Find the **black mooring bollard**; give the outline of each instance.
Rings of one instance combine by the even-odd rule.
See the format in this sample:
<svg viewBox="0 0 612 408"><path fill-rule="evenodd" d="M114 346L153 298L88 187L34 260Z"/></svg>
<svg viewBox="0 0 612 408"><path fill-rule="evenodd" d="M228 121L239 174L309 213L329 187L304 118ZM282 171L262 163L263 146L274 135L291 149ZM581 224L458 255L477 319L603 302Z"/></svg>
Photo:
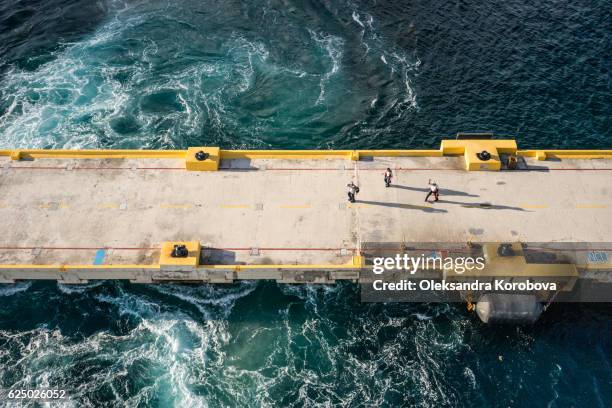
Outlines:
<svg viewBox="0 0 612 408"><path fill-rule="evenodd" d="M210 155L209 153L205 153L204 151L199 151L195 154L195 158L199 161L203 161L207 159Z"/></svg>
<svg viewBox="0 0 612 408"><path fill-rule="evenodd" d="M177 244L176 246L175 244L171 253L171 257L176 258L184 258L188 257L189 252L185 245L183 245Z"/></svg>
<svg viewBox="0 0 612 408"><path fill-rule="evenodd" d="M487 161L491 158L491 154L488 151L484 150L481 152L477 153L477 157L481 160L483 161Z"/></svg>

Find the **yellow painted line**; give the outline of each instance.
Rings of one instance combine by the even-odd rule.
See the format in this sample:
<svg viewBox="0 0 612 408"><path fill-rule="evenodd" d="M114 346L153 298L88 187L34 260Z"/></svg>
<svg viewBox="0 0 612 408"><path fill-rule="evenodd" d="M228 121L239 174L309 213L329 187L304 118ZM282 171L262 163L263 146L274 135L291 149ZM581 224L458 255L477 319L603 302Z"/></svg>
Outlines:
<svg viewBox="0 0 612 408"><path fill-rule="evenodd" d="M194 206L191 204L161 204L160 207L166 209L184 209L191 208Z"/></svg>
<svg viewBox="0 0 612 408"><path fill-rule="evenodd" d="M0 270L21 269L31 269L35 270L37 269L54 270L56 269L62 272L73 270L105 269L135 269L139 270L146 269L160 270L160 264L126 264L104 265L80 264L0 264Z"/></svg>
<svg viewBox="0 0 612 408"><path fill-rule="evenodd" d="M118 203L108 202L106 203L104 203L98 204L97 208L104 209L115 209L119 208L119 204Z"/></svg>
<svg viewBox="0 0 612 408"><path fill-rule="evenodd" d="M17 150L0 150L0 156L9 156L15 160L26 158L52 158L95 159L111 158L120 159L129 159L133 158L142 159L152 158L167 159L183 159L188 151L182 150L90 150L74 150L30 149L19 149Z"/></svg>
<svg viewBox="0 0 612 408"><path fill-rule="evenodd" d="M346 205L349 207L347 208L365 208L371 206L368 204L358 203L352 204L354 203L350 203Z"/></svg>
<svg viewBox="0 0 612 408"><path fill-rule="evenodd" d="M311 208L311 205L309 204L284 204L280 206L280 208L287 209L298 209Z"/></svg>
<svg viewBox="0 0 612 408"><path fill-rule="evenodd" d="M548 205L542 204L520 204L520 207L528 209L543 209L548 208Z"/></svg>
<svg viewBox="0 0 612 408"><path fill-rule="evenodd" d="M612 263L608 262L609 263L593 264L577 264L576 267L580 269L597 270L608 270L612 269Z"/></svg>
<svg viewBox="0 0 612 408"><path fill-rule="evenodd" d="M159 271L161 268L159 264L125 264L103 265L79 264L0 264L0 271L5 270L25 269L30 270L49 270L63 272L75 270L101 270L116 269L121 270L126 269L147 270ZM344 264L272 264L226 265L224 264L198 265L197 269L229 270L233 270L237 272L244 271L262 269L291 269L300 270L304 269L308 270L317 269L327 270L348 269L360 269L364 266L361 261L354 261ZM99 280L101 279L95 278L91 280Z"/></svg>
<svg viewBox="0 0 612 408"><path fill-rule="evenodd" d="M221 208L230 209L242 209L249 208L249 205L245 204L225 204L221 205Z"/></svg>
<svg viewBox="0 0 612 408"><path fill-rule="evenodd" d="M517 150L517 155L528 157L537 157L538 153L544 157L552 157L573 159L593 159L598 158L607 159L612 158L612 150L553 150L540 149L536 150Z"/></svg>
<svg viewBox="0 0 612 408"><path fill-rule="evenodd" d="M607 205L595 204L579 204L575 206L577 207L575 208L584 209L601 209L609 207Z"/></svg>
<svg viewBox="0 0 612 408"><path fill-rule="evenodd" d="M421 156L430 157L440 157L446 155L464 154L466 146L473 145L487 145L501 153L515 153L519 155L529 157L545 156L553 157L582 159L587 158L612 158L612 150L519 150L515 140L443 140L439 149L423 150L223 150L219 150L220 159L238 159L243 158L266 159L313 159L346 158L353 160L358 160L360 156L399 157ZM25 158L44 158L101 159L105 158L144 159L185 159L188 152L187 150L54 150L32 149L18 149L14 150L0 150L0 156L10 157L13 161ZM194 147L204 149L206 147Z"/></svg>

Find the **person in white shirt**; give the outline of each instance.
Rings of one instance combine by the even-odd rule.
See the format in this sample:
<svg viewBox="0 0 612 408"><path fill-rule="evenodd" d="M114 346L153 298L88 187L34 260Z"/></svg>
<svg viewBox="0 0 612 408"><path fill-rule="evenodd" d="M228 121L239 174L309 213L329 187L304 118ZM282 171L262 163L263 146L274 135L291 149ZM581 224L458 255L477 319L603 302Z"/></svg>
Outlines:
<svg viewBox="0 0 612 408"><path fill-rule="evenodd" d="M355 196L359 191L359 187L357 186L351 181L348 185L347 183L348 196L348 200L352 203L356 202L355 201Z"/></svg>
<svg viewBox="0 0 612 408"><path fill-rule="evenodd" d="M385 173L384 178L384 179L386 187L390 187L393 175L391 169L389 168L388 167Z"/></svg>
<svg viewBox="0 0 612 408"><path fill-rule="evenodd" d="M435 198L434 202L437 202L439 199L439 189L437 183L431 181L433 180L429 179L428 186L429 184L430 190L425 199L426 202L429 202L429 198L432 194Z"/></svg>

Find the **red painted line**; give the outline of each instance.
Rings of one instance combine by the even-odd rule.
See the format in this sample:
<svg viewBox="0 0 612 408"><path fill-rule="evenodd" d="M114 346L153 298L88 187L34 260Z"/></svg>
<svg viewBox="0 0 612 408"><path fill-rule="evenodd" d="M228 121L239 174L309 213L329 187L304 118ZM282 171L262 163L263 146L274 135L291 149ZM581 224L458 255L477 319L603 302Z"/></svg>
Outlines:
<svg viewBox="0 0 612 408"><path fill-rule="evenodd" d="M132 167L74 167L73 170L132 170ZM185 170L185 168L171 167L137 167L133 170Z"/></svg>
<svg viewBox="0 0 612 408"><path fill-rule="evenodd" d="M611 171L612 169L612 168L597 168L593 169L573 168L550 168L552 169L547 169L550 171ZM543 170L543 171L547 171L547 170Z"/></svg>
<svg viewBox="0 0 612 408"><path fill-rule="evenodd" d="M100 248L100 249L104 249L123 250L154 250L161 249L158 247L108 247L104 248Z"/></svg>
<svg viewBox="0 0 612 408"><path fill-rule="evenodd" d="M39 170L43 169L44 170L66 170L66 167L60 167L40 166L10 166L9 169L24 169Z"/></svg>
<svg viewBox="0 0 612 408"><path fill-rule="evenodd" d="M549 168L545 169L530 169L522 170L523 172L528 171L538 172L555 171L612 171L612 168L598 168L594 169L574 168ZM354 169L349 168L343 169L329 168L325 169L311 168L267 168L267 170L278 171L349 171ZM420 168L397 168L391 170L395 171L463 171L463 169L422 167ZM357 168L358 171L385 171L387 168ZM512 173L512 171L501 171L504 172Z"/></svg>
<svg viewBox="0 0 612 408"><path fill-rule="evenodd" d="M201 249L210 250L217 250L240 251L249 251L253 249L263 250L270 251L338 251L342 249L346 249L349 251L356 251L356 249L348 248L270 248L260 247L238 248L226 248L214 247L208 248L204 247Z"/></svg>
<svg viewBox="0 0 612 408"><path fill-rule="evenodd" d="M332 168L267 168L267 170L276 171L351 171L355 169L349 168L344 169ZM460 169L436 168L395 168L394 171L451 171L455 171ZM358 171L382 171L384 172L387 168L357 168Z"/></svg>
<svg viewBox="0 0 612 408"><path fill-rule="evenodd" d="M36 249L47 250L110 250L157 250L161 248L157 247L63 247L13 246L8 246L4 247L0 247L0 250L32 250ZM255 249L269 251L339 251L343 249L354 252L358 251L358 249L352 248L294 248L288 247L284 248L272 247L243 247L239 248L223 247L201 247L205 250L249 251ZM469 249L455 249L433 248L407 248L403 249L399 248L362 248L363 251L383 252L406 251L433 251L456 252L460 253L471 252ZM526 250L567 252L565 251L593 251L612 252L612 248L554 248L532 247L527 246Z"/></svg>
<svg viewBox="0 0 612 408"><path fill-rule="evenodd" d="M349 171L354 170L351 168L341 169L337 168L267 168L268 171ZM545 171L612 171L612 168L596 168L592 169L580 168L548 168L544 169L526 169L521 171L547 172ZM463 169L422 167L416 167L412 168L395 168L394 171L460 171ZM10 166L9 169L44 170L66 170L65 166L60 167L48 166ZM78 166L71 170L132 170L132 167L88 167ZM133 170L186 170L182 167L138 167ZM219 169L223 171L252 171L258 169L222 168ZM357 168L358 171L385 171L387 168ZM507 171L510 173L513 171Z"/></svg>
<svg viewBox="0 0 612 408"><path fill-rule="evenodd" d="M48 250L98 250L103 249L110 250L108 249L119 250L156 250L160 247L37 247L27 246L29 247L21 246L8 246L6 247L0 247L0 250L31 250L35 249ZM249 251L255 248L260 250L275 251L338 251L342 249L346 249L350 251L356 251L356 249L348 248L265 248L259 247L238 248L216 247L207 248L206 246L201 249L210 250L220 250L243 251Z"/></svg>
<svg viewBox="0 0 612 408"><path fill-rule="evenodd" d="M82 167L78 166L80 167L73 167L72 171L73 170L131 170L131 168L129 167Z"/></svg>
<svg viewBox="0 0 612 408"><path fill-rule="evenodd" d="M185 168L181 167L144 167L140 168L137 168L137 170L185 170Z"/></svg>
<svg viewBox="0 0 612 408"><path fill-rule="evenodd" d="M67 170L66 167L35 166L10 166L9 169L18 169L41 170ZM132 167L75 167L71 170L132 170ZM138 167L133 170L185 170L184 168L180 167Z"/></svg>
<svg viewBox="0 0 612 408"><path fill-rule="evenodd" d="M99 249L107 250L111 249L116 250L155 250L160 248L154 247L150 248L148 247L139 248L135 247L31 247L15 246L13 247L0 247L0 250L32 250L36 249L47 250L101 250Z"/></svg>
<svg viewBox="0 0 612 408"><path fill-rule="evenodd" d="M267 170L274 171L351 171L354 169L348 168L349 169L329 168L267 168Z"/></svg>
<svg viewBox="0 0 612 408"><path fill-rule="evenodd" d="M362 252L396 252L421 251L429 251L436 252L434 251L449 253L468 253L473 252L468 249L452 249L430 248L404 248L406 249L398 248L362 248Z"/></svg>
<svg viewBox="0 0 612 408"><path fill-rule="evenodd" d="M560 248L549 248L533 247L527 246L524 250L543 251L554 251L558 252L577 251L593 251L612 252L612 247L608 248L568 248L564 249ZM430 251L451 252L464 253L469 252L473 252L468 249L451 249L429 248L406 248L405 251ZM362 250L366 252L368 251L377 252L375 251L385 252L402 251L402 248L362 248Z"/></svg>
<svg viewBox="0 0 612 408"><path fill-rule="evenodd" d="M398 171L452 171L463 170L463 169L441 168L428 168L423 167L419 168L399 168L393 169L391 170ZM358 168L358 170L363 171L386 171L387 168Z"/></svg>
<svg viewBox="0 0 612 408"><path fill-rule="evenodd" d="M528 246L524 249L526 250L549 251L567 252L568 251L583 251L581 252L591 251L612 252L612 247L608 248L568 248L564 249L560 248L550 248L532 247Z"/></svg>

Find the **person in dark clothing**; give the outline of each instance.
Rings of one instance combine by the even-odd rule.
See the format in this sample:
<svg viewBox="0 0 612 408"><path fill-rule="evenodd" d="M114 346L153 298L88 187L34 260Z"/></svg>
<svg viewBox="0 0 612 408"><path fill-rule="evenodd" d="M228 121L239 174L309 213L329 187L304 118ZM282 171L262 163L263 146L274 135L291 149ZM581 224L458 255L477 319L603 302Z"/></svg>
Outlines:
<svg viewBox="0 0 612 408"><path fill-rule="evenodd" d="M434 202L437 202L439 199L439 189L437 183L431 181L431 178L428 183L430 188L430 190L427 195L425 199L426 202L429 202L429 198L432 194L435 198Z"/></svg>
<svg viewBox="0 0 612 408"><path fill-rule="evenodd" d="M348 200L352 203L356 202L355 201L355 196L359 191L359 187L357 186L352 182L351 181L348 185L347 183L348 193Z"/></svg>
<svg viewBox="0 0 612 408"><path fill-rule="evenodd" d="M389 168L388 167L385 173L384 178L384 179L386 187L390 187L393 175L391 169Z"/></svg>

